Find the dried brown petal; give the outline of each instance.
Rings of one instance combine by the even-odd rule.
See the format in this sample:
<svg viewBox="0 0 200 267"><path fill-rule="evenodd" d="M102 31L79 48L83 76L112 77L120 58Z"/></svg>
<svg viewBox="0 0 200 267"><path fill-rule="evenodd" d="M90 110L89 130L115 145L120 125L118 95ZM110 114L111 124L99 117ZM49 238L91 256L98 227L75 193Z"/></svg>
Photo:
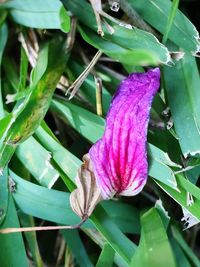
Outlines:
<svg viewBox="0 0 200 267"><path fill-rule="evenodd" d="M78 170L78 172L76 180L77 189L76 189L71 193L70 198L70 204L73 211L80 217L84 220L85 219L89 217L92 213L97 204L102 200L101 193L101 192L96 183L96 181L93 170L92 163L90 159L89 154L86 154L83 158L84 162L83 163Z"/></svg>

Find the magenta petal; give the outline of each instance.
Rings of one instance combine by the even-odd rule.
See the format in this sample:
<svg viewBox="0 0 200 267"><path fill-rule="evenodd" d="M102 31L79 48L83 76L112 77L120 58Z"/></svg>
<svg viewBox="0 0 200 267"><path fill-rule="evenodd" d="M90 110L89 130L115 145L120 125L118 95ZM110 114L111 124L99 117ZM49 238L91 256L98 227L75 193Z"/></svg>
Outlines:
<svg viewBox="0 0 200 267"><path fill-rule="evenodd" d="M158 68L154 68L145 73L139 73L131 74L127 79L123 80L116 93L112 101L111 106L106 119L106 128L103 137L96 143L92 146L89 152L94 168L94 172L103 197L105 198L111 198L116 194L121 195L132 196L137 194L141 191L145 184L147 179L147 173L148 169L146 143L147 137L147 129L151 104L154 96L159 88L160 72Z"/></svg>

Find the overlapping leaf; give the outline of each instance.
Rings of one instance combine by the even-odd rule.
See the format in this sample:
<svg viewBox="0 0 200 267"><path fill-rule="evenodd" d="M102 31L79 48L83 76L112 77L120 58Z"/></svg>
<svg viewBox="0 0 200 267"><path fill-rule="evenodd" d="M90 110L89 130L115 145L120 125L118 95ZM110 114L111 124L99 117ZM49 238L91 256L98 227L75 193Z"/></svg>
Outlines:
<svg viewBox="0 0 200 267"><path fill-rule="evenodd" d="M4 8L8 9L14 21L20 24L31 28L48 29L60 29L65 32L68 32L70 28L70 20L69 16L64 8L62 4L59 0L52 1L46 0L37 0L33 1L29 0L16 0L14 1L9 1L5 3L0 5L0 9Z"/></svg>

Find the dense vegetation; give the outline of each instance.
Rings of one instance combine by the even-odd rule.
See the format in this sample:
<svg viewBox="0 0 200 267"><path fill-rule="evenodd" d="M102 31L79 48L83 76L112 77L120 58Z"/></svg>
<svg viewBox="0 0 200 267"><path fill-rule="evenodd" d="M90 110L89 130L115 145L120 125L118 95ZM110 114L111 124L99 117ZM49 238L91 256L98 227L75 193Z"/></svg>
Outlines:
<svg viewBox="0 0 200 267"><path fill-rule="evenodd" d="M148 130L148 151L149 175L147 184L139 195L132 197L118 197L100 202L86 222L76 229L0 234L0 267L53 266L107 267L111 266L134 267L185 267L200 266L199 226L200 214L200 190L198 186L200 171L200 82L198 66L198 58L200 49L199 34L194 25L198 26L198 1L158 0L136 0L102 1L82 0L15 0L11 1L0 1L0 170L0 229L41 226L74 225L79 223L80 219L71 208L69 197L71 192L75 189L75 178L83 156L98 139L103 135L106 115L113 95L121 81L129 74L135 72L143 72L158 66L161 72L160 90L156 95L153 102Z"/></svg>

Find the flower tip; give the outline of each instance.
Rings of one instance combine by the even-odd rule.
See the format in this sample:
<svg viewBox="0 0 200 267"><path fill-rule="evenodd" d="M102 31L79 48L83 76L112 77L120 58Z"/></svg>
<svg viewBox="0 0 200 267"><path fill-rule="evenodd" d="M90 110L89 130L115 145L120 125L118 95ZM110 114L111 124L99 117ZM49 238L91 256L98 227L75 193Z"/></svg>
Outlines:
<svg viewBox="0 0 200 267"><path fill-rule="evenodd" d="M160 79L160 70L157 66L157 68L151 69L148 71L148 75L149 73L152 77L153 74L153 77Z"/></svg>

